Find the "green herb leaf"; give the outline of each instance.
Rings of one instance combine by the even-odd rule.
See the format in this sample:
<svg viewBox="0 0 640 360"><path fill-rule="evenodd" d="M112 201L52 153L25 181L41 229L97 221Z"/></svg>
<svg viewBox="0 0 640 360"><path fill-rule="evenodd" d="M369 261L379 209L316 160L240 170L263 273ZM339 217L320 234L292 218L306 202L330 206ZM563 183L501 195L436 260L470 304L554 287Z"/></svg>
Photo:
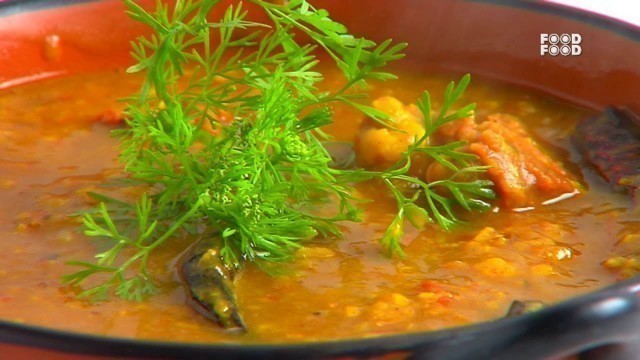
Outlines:
<svg viewBox="0 0 640 360"><path fill-rule="evenodd" d="M124 185L145 186L149 189L133 204L100 195L92 195L101 202L97 210L84 213L84 234L105 240L107 248L96 255L96 262L69 262L81 270L64 277L63 282L76 286L101 273L107 280L80 293L102 301L112 292L125 299L140 300L157 291L147 267L151 252L176 238L220 231L222 235L220 254L228 267L239 267L247 260L283 261L306 241L317 236L341 236L340 221L359 221L361 217L351 183L381 178L398 202L398 213L381 241L391 254L400 254L405 216L418 229L433 219L447 230L457 223L452 206L457 203L466 209L485 209L484 199L492 197L487 182L460 183L453 177L436 185L451 189L452 199L437 194L431 185L406 175L413 152L423 152L458 173L481 172L483 168L466 166L472 159L458 150L458 144L439 147L422 146L439 126L471 113L473 105L450 111L470 81L468 76L447 88L445 102L438 116L432 121L429 94L425 93L418 105L425 116L426 133L396 166L384 172L332 168L333 160L321 142L327 137L320 128L331 123L331 103L344 103L392 129L394 125L387 115L363 103L368 80L392 80L396 76L381 69L389 63L402 58L406 44L379 43L350 35L345 26L331 19L327 11L315 8L305 0L291 0L280 4L259 0L248 0L264 12L270 21L262 23L250 22L241 2L228 7L220 19L209 19L209 13L220 0L178 0L172 10L160 1L155 11L150 13L132 0L124 0L129 16L154 29L155 33L132 42L132 57L138 62L126 71L144 73L145 79L138 94L128 100L126 127L116 132L121 141L120 159L130 176ZM325 51L345 76L345 86L334 92L322 92L315 87L324 77L317 69L316 51ZM410 182L420 186L428 204L424 209L417 205L418 195L407 199L393 183ZM329 198L337 200L337 211L327 216L310 211ZM294 30L304 33L311 43L300 43L294 36Z"/></svg>

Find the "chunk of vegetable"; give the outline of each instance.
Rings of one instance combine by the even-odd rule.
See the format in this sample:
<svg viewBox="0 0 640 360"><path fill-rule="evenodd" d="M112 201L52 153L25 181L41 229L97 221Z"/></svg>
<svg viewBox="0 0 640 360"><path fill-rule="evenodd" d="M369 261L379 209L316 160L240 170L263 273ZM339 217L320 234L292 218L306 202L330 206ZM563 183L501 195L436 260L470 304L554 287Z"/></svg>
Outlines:
<svg viewBox="0 0 640 360"><path fill-rule="evenodd" d="M441 137L459 140L464 140L468 142L468 151L476 155L483 164L489 166L488 175L495 185L503 206L510 208L524 208L534 206L579 193L581 186L571 174L565 170L561 163L549 156L544 150L532 137L521 122L516 117L506 114L492 114L487 117L485 121L477 122L470 118L460 120L451 124L440 132Z"/></svg>
<svg viewBox="0 0 640 360"><path fill-rule="evenodd" d="M385 96L372 101L373 107L389 115L393 123L394 129L382 126L372 121L365 122L356 139L355 148L359 165L371 169L387 169L402 158L402 154L413 144L424 135L425 130L422 124L423 119L417 106L411 104L406 106L395 97Z"/></svg>

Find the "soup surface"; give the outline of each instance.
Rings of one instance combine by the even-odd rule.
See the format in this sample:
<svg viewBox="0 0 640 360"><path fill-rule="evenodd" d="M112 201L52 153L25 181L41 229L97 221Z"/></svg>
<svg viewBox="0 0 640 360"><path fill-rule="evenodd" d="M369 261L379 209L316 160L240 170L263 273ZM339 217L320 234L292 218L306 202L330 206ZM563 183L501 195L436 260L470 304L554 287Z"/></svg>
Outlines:
<svg viewBox="0 0 640 360"><path fill-rule="evenodd" d="M0 318L12 321L112 336L197 342L283 342L361 337L393 333L438 329L500 318L514 300L535 300L552 303L596 289L615 281L617 275L601 264L621 251L615 242L633 238L640 228L629 211L629 197L611 192L608 186L583 165L568 140L577 122L591 115L585 110L520 89L475 79L466 93L464 101L477 103L476 117L501 112L517 116L555 159L559 159L585 186L585 192L573 198L522 212L503 210L468 216L466 225L448 233L433 225L420 232L408 227L404 242L406 258L386 258L378 241L395 214L395 202L378 183L360 185L357 189L361 196L375 200L361 205L365 210L365 222L357 224L344 223L344 239L317 240L297 252L294 261L261 269L249 263L236 281L238 303L250 331L243 336L225 333L186 305L186 294L177 276L176 263L189 244L189 239L175 239L155 252L149 266L162 292L144 302L128 302L114 297L103 303L92 303L75 297L82 290L61 285L60 277L75 270L64 263L73 260L90 260L104 244L83 235L76 212L95 206L88 190L127 198L106 185L107 180L124 174L117 160L117 141L108 134L114 127L95 120L105 113L120 106L116 100L137 90L141 78L113 71L49 79L0 91L0 253ZM436 110L440 95L450 77L442 75L411 75L398 81L372 86L371 99L389 94L409 104L426 88L432 92ZM335 123L327 128L338 140L353 141L363 117L347 109L335 108ZM341 80L331 75L325 82L326 87L337 87Z"/></svg>

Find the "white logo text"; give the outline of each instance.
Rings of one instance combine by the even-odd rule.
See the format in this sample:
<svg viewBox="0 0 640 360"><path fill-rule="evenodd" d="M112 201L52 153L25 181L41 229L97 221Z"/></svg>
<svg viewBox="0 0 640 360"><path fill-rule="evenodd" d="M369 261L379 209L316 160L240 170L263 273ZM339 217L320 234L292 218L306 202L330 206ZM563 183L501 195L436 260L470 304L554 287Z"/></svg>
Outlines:
<svg viewBox="0 0 640 360"><path fill-rule="evenodd" d="M544 33L540 33L540 55L544 56L547 54L554 56L560 55L565 56L579 56L582 52L581 44L582 40L582 35L575 33L569 34L565 33L561 34L551 33L552 34Z"/></svg>

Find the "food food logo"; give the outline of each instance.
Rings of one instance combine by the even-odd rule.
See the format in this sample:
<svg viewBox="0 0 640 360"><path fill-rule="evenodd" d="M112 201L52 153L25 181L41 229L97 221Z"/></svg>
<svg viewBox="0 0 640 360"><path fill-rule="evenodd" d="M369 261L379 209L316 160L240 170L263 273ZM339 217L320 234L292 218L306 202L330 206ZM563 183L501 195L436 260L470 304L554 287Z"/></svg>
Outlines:
<svg viewBox="0 0 640 360"><path fill-rule="evenodd" d="M553 33L550 34L546 33L540 33L540 55L543 56L547 55L555 56L559 55L566 56L580 56L582 52L581 42L582 44L582 35L575 33L568 34L568 33L559 34Z"/></svg>

